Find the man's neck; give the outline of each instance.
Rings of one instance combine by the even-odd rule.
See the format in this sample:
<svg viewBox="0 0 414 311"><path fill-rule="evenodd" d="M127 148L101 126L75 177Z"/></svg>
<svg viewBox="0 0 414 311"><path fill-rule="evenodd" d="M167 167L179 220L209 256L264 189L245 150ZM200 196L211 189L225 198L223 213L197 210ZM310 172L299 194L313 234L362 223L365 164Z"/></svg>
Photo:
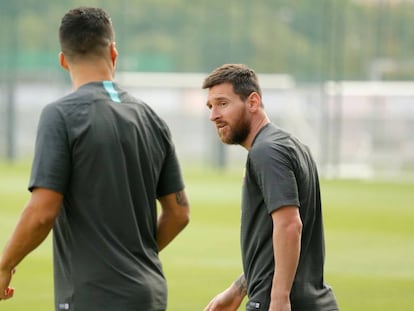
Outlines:
<svg viewBox="0 0 414 311"><path fill-rule="evenodd" d="M110 65L103 63L89 63L83 62L85 63L78 63L70 68L70 74L72 82L73 88L75 90L81 86L91 82L106 81L113 81L113 69Z"/></svg>
<svg viewBox="0 0 414 311"><path fill-rule="evenodd" d="M263 112L257 115L257 119L256 120L251 122L251 126L249 134L246 140L241 144L245 149L250 150L250 149L255 138L258 133L263 127L269 123L270 123L270 120L265 112L263 110Z"/></svg>

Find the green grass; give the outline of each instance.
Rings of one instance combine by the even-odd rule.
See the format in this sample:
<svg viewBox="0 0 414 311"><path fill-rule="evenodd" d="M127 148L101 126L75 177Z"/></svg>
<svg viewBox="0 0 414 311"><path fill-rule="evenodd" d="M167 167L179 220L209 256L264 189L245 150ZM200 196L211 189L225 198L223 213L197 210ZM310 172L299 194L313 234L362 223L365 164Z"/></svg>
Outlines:
<svg viewBox="0 0 414 311"><path fill-rule="evenodd" d="M322 180L326 242L326 280L334 289L342 310L348 311L365 310L414 310L414 270L413 266L414 250L414 183ZM241 271L239 240L239 211L242 168L228 172L220 172L208 169L185 169L187 189L192 207L192 218L188 227L161 255L169 287L169 311L189 311L202 310L211 298L238 277ZM0 310L17 311L28 309L47 311L52 310L53 296L51 242L50 237L19 265L12 284L16 289L14 299L0 303ZM21 211L30 195L26 189L29 176L29 167L26 163L10 165L0 164L0 250L10 235Z"/></svg>

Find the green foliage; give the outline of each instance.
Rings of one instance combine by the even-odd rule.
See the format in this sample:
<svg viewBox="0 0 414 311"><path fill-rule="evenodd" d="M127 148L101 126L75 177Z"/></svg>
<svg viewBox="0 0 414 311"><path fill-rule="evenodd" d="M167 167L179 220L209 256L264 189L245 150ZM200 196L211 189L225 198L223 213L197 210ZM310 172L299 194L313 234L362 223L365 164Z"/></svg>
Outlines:
<svg viewBox="0 0 414 311"><path fill-rule="evenodd" d="M327 252L326 269L326 280L334 289L342 310L352 311L367 310L413 310L414 300L411 294L414 284L414 271L410 260L414 255L414 230L412 226L414 193L412 183L342 180L322 180L322 189ZM161 253L169 288L169 311L186 311L201 310L213 296L231 284L241 274L241 266L239 242L239 211L242 168L226 171L219 171L206 168L186 168L184 172L192 211L190 224L175 241ZM19 265L12 284L16 289L14 299L1 303L1 310L14 311L26 309L29 304L32 310L52 310L53 298L51 242L49 238ZM9 165L0 163L0 249L8 238L28 197L26 186L30 168L26 163Z"/></svg>
<svg viewBox="0 0 414 311"><path fill-rule="evenodd" d="M367 79L372 75L372 65L375 60L386 59L394 63L394 71L381 73L383 78L414 79L414 70L411 63L414 46L412 21L414 17L414 4L408 1L402 2L381 1L371 2L344 0L289 1L283 0L264 0L253 2L249 0L211 0L207 1L163 0L122 1L96 0L86 4L103 7L111 14L117 34L117 45L121 55L118 70L198 72L210 72L213 68L226 62L245 63L264 73L290 73L298 80L317 81L329 79ZM58 70L56 55L59 51L57 32L61 17L68 9L81 5L86 5L84 1L18 1L1 1L0 12L0 33L3 45L0 49L0 68L4 69L9 64L23 71L46 69ZM17 54L17 63L10 64L10 56Z"/></svg>

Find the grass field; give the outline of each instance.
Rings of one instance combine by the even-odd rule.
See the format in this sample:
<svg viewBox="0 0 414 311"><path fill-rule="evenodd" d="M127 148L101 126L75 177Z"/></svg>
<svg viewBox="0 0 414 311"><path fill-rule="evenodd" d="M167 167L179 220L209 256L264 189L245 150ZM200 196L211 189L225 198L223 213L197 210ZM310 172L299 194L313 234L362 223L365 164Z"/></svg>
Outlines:
<svg viewBox="0 0 414 311"><path fill-rule="evenodd" d="M326 270L326 279L334 289L342 311L373 310L414 310L414 226L414 183L322 180L322 192L327 249ZM189 227L161 254L169 287L169 311L201 311L211 297L229 285L241 272L239 244L239 211L241 176L241 170L222 173L207 169L187 169L185 173L187 189L192 207L192 218ZM53 299L51 242L50 237L19 265L12 284L16 289L14 299L0 303L0 310L9 311L34 310L51 311ZM0 163L0 250L6 242L29 195L26 189L29 175L29 167L27 163L8 165Z"/></svg>

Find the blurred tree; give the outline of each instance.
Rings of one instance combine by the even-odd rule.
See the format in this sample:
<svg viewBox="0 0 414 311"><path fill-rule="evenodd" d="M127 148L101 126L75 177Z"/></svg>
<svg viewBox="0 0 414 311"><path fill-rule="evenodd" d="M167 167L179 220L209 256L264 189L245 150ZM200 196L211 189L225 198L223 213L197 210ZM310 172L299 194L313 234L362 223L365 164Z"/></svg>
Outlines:
<svg viewBox="0 0 414 311"><path fill-rule="evenodd" d="M118 48L121 54L118 70L208 72L214 67L226 62L244 62L262 72L283 72L292 74L299 81L318 81L327 75L326 66L341 68L344 79L366 79L370 77L370 69L375 59L384 57L396 64L392 77L414 79L414 71L406 70L411 66L401 66L413 58L414 40L412 21L414 17L414 3L407 1L393 2L389 0L376 1L336 0L293 1L285 0L263 0L255 2L247 0L143 0L139 1L125 0L116 1L94 0L87 3L105 8L111 15L116 28ZM57 34L60 18L70 8L84 4L82 0L43 1L31 0L1 1L0 8L2 16L7 16L14 6L19 12L18 19L19 57L17 61L18 68L25 71L44 69L57 71L56 56L58 51ZM1 66L5 67L4 56L6 47L2 46L0 50Z"/></svg>

